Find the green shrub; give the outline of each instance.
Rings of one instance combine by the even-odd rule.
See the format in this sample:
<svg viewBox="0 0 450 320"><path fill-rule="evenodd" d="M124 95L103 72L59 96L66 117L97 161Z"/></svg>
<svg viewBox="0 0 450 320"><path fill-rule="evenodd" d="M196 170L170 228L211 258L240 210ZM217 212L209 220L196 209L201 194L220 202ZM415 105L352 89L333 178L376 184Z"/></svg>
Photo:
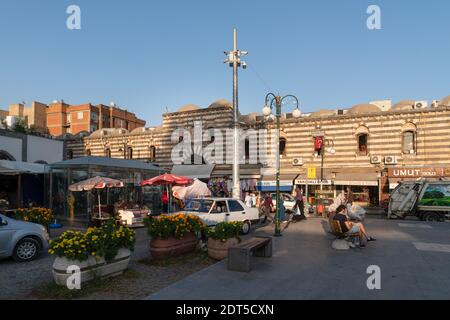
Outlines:
<svg viewBox="0 0 450 320"><path fill-rule="evenodd" d="M242 229L243 223L241 222L220 222L222 223L218 223L215 227L208 230L208 237L209 237L215 240L219 240L223 242L224 242L231 238L235 238L239 240L241 240L240 239L239 235Z"/></svg>

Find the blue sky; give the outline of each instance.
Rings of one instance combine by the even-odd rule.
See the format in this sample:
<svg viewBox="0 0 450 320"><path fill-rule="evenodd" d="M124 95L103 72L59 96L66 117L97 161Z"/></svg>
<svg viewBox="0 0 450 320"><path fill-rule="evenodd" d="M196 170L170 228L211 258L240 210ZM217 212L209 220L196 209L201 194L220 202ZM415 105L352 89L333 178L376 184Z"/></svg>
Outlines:
<svg viewBox="0 0 450 320"><path fill-rule="evenodd" d="M265 94L270 90L283 94L294 94L300 99L302 111L306 112L324 108L345 107L372 100L388 98L398 101L404 99L427 100L438 99L450 94L450 25L448 21L450 2L445 0L414 1L398 0L346 0L286 1L242 0L140 1L73 0L13 1L0 0L0 109L12 103L35 100L48 103L60 98L72 104L89 102L107 104L111 101L136 113L151 125L159 124L167 106L172 112L184 104L193 103L205 107L215 100L222 98L232 99L232 70L222 63L224 50L232 49L232 27L239 28L239 48L250 52L246 58L249 68L240 72L240 111L247 113L261 110ZM82 14L82 30L66 29L66 8L72 4L80 5ZM371 31L366 28L367 8L371 3L381 6L382 29Z"/></svg>

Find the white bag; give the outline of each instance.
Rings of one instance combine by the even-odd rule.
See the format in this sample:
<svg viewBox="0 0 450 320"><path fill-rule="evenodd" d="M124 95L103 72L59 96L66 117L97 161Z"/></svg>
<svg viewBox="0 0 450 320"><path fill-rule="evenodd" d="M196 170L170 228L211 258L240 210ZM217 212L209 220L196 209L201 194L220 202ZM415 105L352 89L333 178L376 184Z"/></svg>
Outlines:
<svg viewBox="0 0 450 320"><path fill-rule="evenodd" d="M350 219L362 221L364 220L366 211L361 207L357 205L350 206L352 205L348 204L347 205L347 215L348 215Z"/></svg>

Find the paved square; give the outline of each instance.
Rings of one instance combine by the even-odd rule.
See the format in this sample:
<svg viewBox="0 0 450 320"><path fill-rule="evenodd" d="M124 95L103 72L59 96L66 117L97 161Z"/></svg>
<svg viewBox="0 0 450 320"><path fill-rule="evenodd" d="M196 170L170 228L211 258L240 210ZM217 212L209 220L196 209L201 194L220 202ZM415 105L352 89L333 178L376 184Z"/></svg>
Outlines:
<svg viewBox="0 0 450 320"><path fill-rule="evenodd" d="M365 221L368 231L378 240L369 244L365 249L352 249L348 251L336 251L331 248L332 236L325 231L328 227L324 219L311 218L307 221L289 225L281 238L273 238L274 254L272 258L254 258L254 267L250 273L228 272L225 260L188 277L152 295L147 299L280 299L284 300L307 299L450 299L450 253L436 250L418 250L414 244L420 243L429 244L437 243L441 245L450 244L450 223L426 223L433 228L423 228L424 222L408 221L406 223L418 226L413 228L399 226L399 221L371 217ZM368 290L367 285L367 268L372 265L381 267L381 290ZM252 234L272 234L274 227L265 227ZM437 248L428 246L422 244L422 248Z"/></svg>

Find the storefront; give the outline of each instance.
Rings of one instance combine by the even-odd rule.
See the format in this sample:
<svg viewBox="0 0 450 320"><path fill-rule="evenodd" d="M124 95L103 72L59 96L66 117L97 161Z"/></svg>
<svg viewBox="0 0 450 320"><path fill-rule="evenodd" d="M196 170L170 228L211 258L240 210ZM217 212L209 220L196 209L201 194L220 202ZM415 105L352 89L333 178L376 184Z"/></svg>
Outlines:
<svg viewBox="0 0 450 320"><path fill-rule="evenodd" d="M28 206L46 206L46 190L48 189L46 186L46 166L42 164L31 163L18 161L0 160L0 200L6 209L13 209Z"/></svg>
<svg viewBox="0 0 450 320"><path fill-rule="evenodd" d="M322 204L326 206L330 205L337 196L349 187L353 194L354 200L354 204L362 206L375 206L379 204L379 181L381 174L372 168L336 169L323 169L323 173L320 173L320 168L308 168L308 170L298 175L294 183L300 186L307 198L308 203L312 205Z"/></svg>
<svg viewBox="0 0 450 320"><path fill-rule="evenodd" d="M93 192L72 192L68 191L68 186L75 183L97 176L107 177L123 181L125 185L123 188L112 188L98 189L101 199L101 203L108 207L108 210L112 209L117 201L125 202L129 208L137 208L141 207L150 209L154 212L159 212L161 209L161 191L160 187L140 187L140 182L158 175L164 173L163 169L144 162L100 157L84 157L55 163L49 166L49 200L50 206L57 218L65 220L72 216L74 221L83 223L89 220L97 202Z"/></svg>
<svg viewBox="0 0 450 320"><path fill-rule="evenodd" d="M389 192L392 192L400 182L405 181L410 181L419 179L423 178L435 180L445 178L450 178L450 167L395 167L387 169L387 181L389 188Z"/></svg>

